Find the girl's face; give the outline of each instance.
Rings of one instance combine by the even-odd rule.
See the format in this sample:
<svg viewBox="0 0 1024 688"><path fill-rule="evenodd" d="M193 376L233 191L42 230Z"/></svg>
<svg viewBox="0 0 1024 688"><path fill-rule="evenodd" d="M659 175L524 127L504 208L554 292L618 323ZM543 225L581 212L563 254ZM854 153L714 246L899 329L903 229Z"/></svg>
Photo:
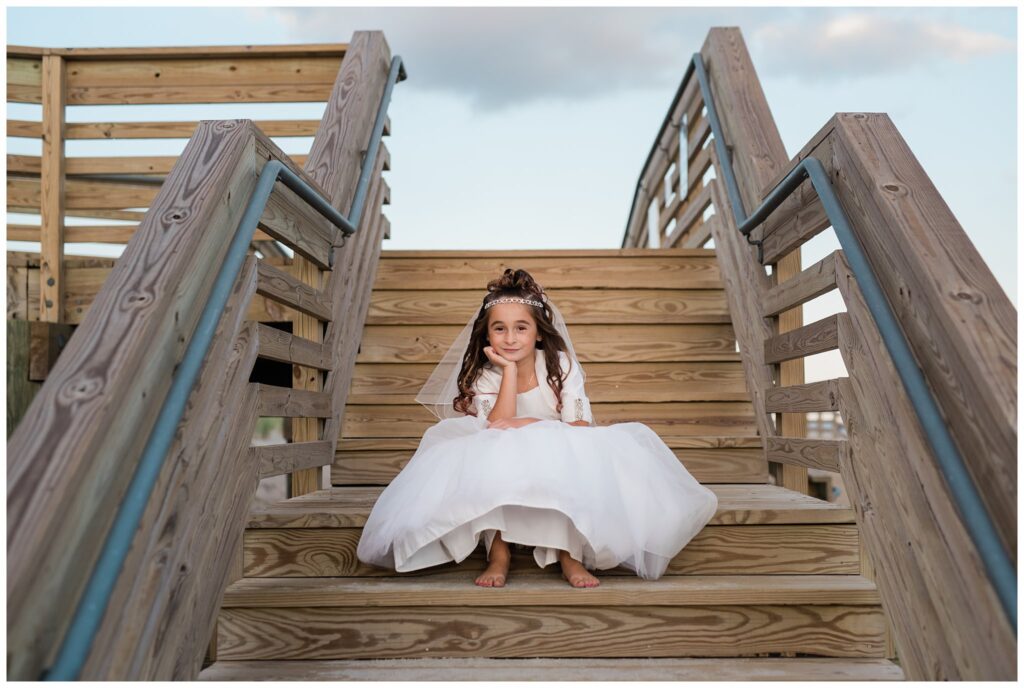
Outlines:
<svg viewBox="0 0 1024 688"><path fill-rule="evenodd" d="M501 303L488 308L488 316L487 334L489 343L499 355L511 361L517 362L531 357L539 340L537 325L527 305L516 303Z"/></svg>

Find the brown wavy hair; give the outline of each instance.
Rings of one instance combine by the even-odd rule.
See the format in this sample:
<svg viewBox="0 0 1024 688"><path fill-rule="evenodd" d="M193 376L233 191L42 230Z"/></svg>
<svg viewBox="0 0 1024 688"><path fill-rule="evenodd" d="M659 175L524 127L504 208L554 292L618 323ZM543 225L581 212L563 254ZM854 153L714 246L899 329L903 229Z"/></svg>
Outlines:
<svg viewBox="0 0 1024 688"><path fill-rule="evenodd" d="M553 313L543 298L544 290L526 270L506 268L501 276L487 283L488 292L483 298L477 317L472 326L470 337L458 379L459 394L454 398L453 409L464 414L476 416L469 408L475 394L471 387L481 373L483 368L491 363L483 349L487 346L487 311L484 307L492 301L507 296L525 298L542 301L543 307L523 304L532 314L542 340L536 343L538 354L543 354L547 372L546 380L558 399L556 412L560 413L562 408L561 393L563 381L559 356L560 351L568 352L565 342L553 324Z"/></svg>

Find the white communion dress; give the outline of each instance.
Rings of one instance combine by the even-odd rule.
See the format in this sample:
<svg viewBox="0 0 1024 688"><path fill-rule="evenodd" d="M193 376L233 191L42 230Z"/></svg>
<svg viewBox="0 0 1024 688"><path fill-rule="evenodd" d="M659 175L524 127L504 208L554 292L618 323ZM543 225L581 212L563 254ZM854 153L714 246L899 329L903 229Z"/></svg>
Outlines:
<svg viewBox="0 0 1024 688"><path fill-rule="evenodd" d="M357 557L364 563L405 572L453 561L461 562L477 548L482 534L488 555L496 532L500 531L504 541L533 547L534 560L542 567L558 562L558 550L566 550L588 569L609 569L621 564L645 579L659 579L674 556L715 516L718 500L714 492L697 482L654 431L638 421L599 426L573 426L566 423L576 420L594 421L583 387L583 377L564 352L561 356L563 371L572 368L563 384L561 413L555 412L556 396L547 382L543 351L535 352L538 386L517 395L517 416L542 419L520 428L487 428L487 416L496 403L502 373L488 364L474 384L476 417L469 415L443 419L427 429L413 457L380 495L366 521L357 549Z"/></svg>

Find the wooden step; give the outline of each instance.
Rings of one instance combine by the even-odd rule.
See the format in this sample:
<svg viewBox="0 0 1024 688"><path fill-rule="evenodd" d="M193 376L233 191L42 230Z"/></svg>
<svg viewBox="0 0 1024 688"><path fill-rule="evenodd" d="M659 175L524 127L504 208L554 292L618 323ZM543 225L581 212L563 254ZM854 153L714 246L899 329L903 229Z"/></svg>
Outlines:
<svg viewBox="0 0 1024 688"><path fill-rule="evenodd" d="M750 401L741 362L737 361L720 362L701 361L697 362L592 362L585 365L587 397L593 402L615 402ZM358 363L355 367L347 404L411 404L437 364L428 363Z"/></svg>
<svg viewBox="0 0 1024 688"><path fill-rule="evenodd" d="M664 436L663 440L690 473L701 483L769 483L768 468L759 436ZM417 438L344 438L339 442L331 471L331 484L336 485L387 485L411 458L421 441Z"/></svg>
<svg viewBox="0 0 1024 688"><path fill-rule="evenodd" d="M820 574L859 574L859 538L852 509L770 485L709 485L719 498L719 510L712 519L669 564L666 575L765 574L815 575ZM356 556L356 549L366 518L383 487L333 488L303 495L251 513L243 544L243 571L245 576L283 578L333 576L379 577L393 575L395 571L363 564ZM423 576L445 571L478 572L486 566L483 544L464 560L402 574L406 577ZM544 576L551 570L537 567L530 548L514 546L512 566L517 575ZM604 575L635 577L634 573L622 566L600 572Z"/></svg>
<svg viewBox="0 0 1024 688"><path fill-rule="evenodd" d="M577 324L702 324L731 322L724 289L616 289L544 289L569 323ZM464 325L470 314L480 307L484 293L477 289L436 289L384 289L372 292L366 325L423 324L441 324Z"/></svg>
<svg viewBox="0 0 1024 688"><path fill-rule="evenodd" d="M598 362L640 362L740 361L732 323L708 324L577 324L569 322L569 327L575 352L581 363ZM458 325L401 325L367 325L363 331L356 363L438 363L463 327Z"/></svg>
<svg viewBox="0 0 1024 688"><path fill-rule="evenodd" d="M747 436L756 434L757 430L751 402L730 402L591 403L591 409L597 426L627 422L642 422L660 436L673 435L685 436L724 435ZM391 405L349 405L345 409L340 437L351 438L421 437L429 427L437 423L437 418L420 404Z"/></svg>
<svg viewBox="0 0 1024 688"><path fill-rule="evenodd" d="M558 658L499 659L470 657L466 658L423 658L370 660L298 660L218 661L201 671L197 680L217 681L595 681L903 681L905 676L899 665L887 659L862 658L780 657L715 658Z"/></svg>
<svg viewBox="0 0 1024 688"><path fill-rule="evenodd" d="M426 578L243 579L227 587L217 626L217 655L220 660L267 659L343 659L417 657L620 657L742 656L768 652L798 652L837 657L885 657L885 622L875 584L862 576L667 576L655 581L607 576L597 588L573 589L555 571L545 578L511 579L503 588L478 588L465 573L439 574Z"/></svg>
<svg viewBox="0 0 1024 688"><path fill-rule="evenodd" d="M372 290L436 289L442 283L448 289L477 290L482 298L487 282L501 275L505 268L525 269L546 289L606 289L610 284L621 289L723 289L716 253L711 249L569 249L536 251L382 251Z"/></svg>

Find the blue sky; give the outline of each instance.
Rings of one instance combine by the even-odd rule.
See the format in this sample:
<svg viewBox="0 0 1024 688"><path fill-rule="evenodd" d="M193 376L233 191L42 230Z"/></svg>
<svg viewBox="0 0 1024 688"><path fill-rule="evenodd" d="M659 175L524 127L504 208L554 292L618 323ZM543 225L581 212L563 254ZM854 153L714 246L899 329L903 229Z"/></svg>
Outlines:
<svg viewBox="0 0 1024 688"><path fill-rule="evenodd" d="M392 170L387 173L393 204L385 209L393 231L384 249L456 248L479 249L619 247L638 174L691 54L699 49L710 26L740 26L788 153L792 155L837 111L887 112L1013 302L1017 291L1017 7L732 7L569 8L521 7L221 7L69 7L7 7L7 43L38 46L217 45L348 41L355 30L380 29L407 64L409 79L396 86L390 110ZM250 106L72 108L67 121L150 118L319 117L323 108L306 104ZM70 143L67 154L108 155L140 150L104 141ZM806 246L804 262L809 265L838 246L829 230ZM185 141L151 142L142 153L169 154L181 151ZM310 139L279 139L286 153L306 152ZM9 107L9 118L38 118L38 107ZM8 152L39 153L26 141L8 138ZM823 313L836 311L822 300Z"/></svg>

